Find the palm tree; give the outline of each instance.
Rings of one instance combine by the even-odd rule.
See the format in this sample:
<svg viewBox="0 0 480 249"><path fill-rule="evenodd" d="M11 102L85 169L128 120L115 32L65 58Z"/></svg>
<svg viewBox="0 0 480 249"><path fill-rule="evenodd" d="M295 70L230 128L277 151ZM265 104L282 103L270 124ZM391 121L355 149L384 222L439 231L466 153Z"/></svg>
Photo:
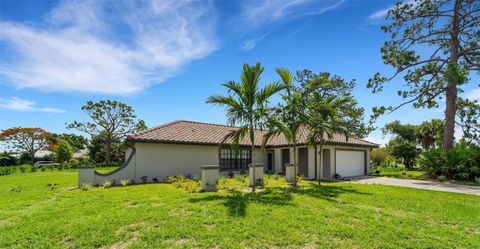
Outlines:
<svg viewBox="0 0 480 249"><path fill-rule="evenodd" d="M297 182L296 178L297 172L297 158L296 154L297 152L298 134L299 130L305 122L304 123L305 104L301 90L294 85L294 77L287 69L279 68L275 70L280 77L286 94L282 94L282 99L284 100L284 104L279 104L278 106L269 118L267 123L269 130L264 134L263 145L264 148L270 138L282 134L284 135L288 143L293 149L294 177L293 186L297 187Z"/></svg>
<svg viewBox="0 0 480 249"><path fill-rule="evenodd" d="M226 111L229 124L240 127L232 133L234 149L238 151L240 141L247 136L250 139L252 164L255 168L255 130L262 128L265 121L270 97L281 90L282 86L277 83L272 83L268 84L262 88L259 85L264 68L257 62L254 67L244 63L240 78L240 82L233 81L228 81L222 84L228 89L228 95L224 96L217 94L210 96L205 102L224 107ZM255 191L255 169L253 173L252 191Z"/></svg>
<svg viewBox="0 0 480 249"><path fill-rule="evenodd" d="M323 162L322 158L323 154L323 146L327 138L330 139L337 133L345 135L347 139L351 131L347 120L342 115L342 108L351 100L348 98L340 98L335 96L331 96L324 98L314 93L308 100L307 106L306 122L306 126L308 130L308 143L313 146L319 146L320 156L320 164L323 169ZM320 183L320 176L319 178L319 185Z"/></svg>

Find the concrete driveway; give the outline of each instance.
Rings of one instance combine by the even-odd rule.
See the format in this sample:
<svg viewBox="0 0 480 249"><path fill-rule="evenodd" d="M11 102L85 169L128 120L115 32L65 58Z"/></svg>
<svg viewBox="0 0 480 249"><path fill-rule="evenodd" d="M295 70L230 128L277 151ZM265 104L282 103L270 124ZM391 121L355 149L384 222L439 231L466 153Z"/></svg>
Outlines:
<svg viewBox="0 0 480 249"><path fill-rule="evenodd" d="M473 186L456 184L445 182L443 182L424 180L404 179L383 177L366 176L353 179L352 182L356 183L369 184L376 184L397 186L413 188L439 191L452 192L463 193L467 194L480 195L480 186Z"/></svg>

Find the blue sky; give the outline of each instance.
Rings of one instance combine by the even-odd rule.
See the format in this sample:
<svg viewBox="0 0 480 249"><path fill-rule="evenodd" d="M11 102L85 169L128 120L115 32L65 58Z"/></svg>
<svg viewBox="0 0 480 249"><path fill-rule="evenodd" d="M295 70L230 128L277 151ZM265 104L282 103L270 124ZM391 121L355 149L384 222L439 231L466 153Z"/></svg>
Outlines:
<svg viewBox="0 0 480 249"><path fill-rule="evenodd" d="M395 93L403 83L400 78L389 85L383 93L374 95L365 86L369 77L376 72L389 73L393 70L381 62L380 47L388 37L379 30L386 12L395 1L326 0L266 1L144 1L40 1L0 0L0 130L14 126L41 127L52 132L67 132L65 122L88 120L80 108L88 100L114 99L133 106L138 116L146 121L149 127L174 120L182 119L218 123L225 123L226 118L222 109L206 104L205 99L213 93L225 93L220 84L227 80L238 79L242 64L260 62L265 67L264 84L278 79L273 70L277 67L285 67L293 71L306 68L316 72L326 71L357 81L356 97L369 115L371 107L384 104L393 105L402 101ZM419 123L425 120L442 117L442 110L418 110L407 106L394 113L379 119L377 126L396 119L410 123ZM479 82L467 85L464 95L474 99L480 99ZM381 144L385 141L380 132L375 130L367 139Z"/></svg>

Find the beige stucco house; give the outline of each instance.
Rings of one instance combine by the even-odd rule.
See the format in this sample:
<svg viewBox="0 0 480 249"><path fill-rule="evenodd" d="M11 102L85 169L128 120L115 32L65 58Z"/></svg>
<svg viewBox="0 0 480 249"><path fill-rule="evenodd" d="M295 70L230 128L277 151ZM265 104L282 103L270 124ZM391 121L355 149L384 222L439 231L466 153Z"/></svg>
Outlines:
<svg viewBox="0 0 480 249"><path fill-rule="evenodd" d="M248 166L251 162L251 153L248 138L240 142L240 151L235 154L231 147L231 139L225 139L237 127L181 120L168 123L158 126L141 133L128 136L127 143L130 147L127 152L127 165L107 174L102 174L95 171L94 182L100 184L107 179L112 180L131 179L139 183L142 176L147 176L149 182L155 178L162 182L166 177L180 174L193 177L201 174L201 165L220 165L220 172L241 171L248 172ZM331 139L327 139L321 150L319 146L308 146L306 142L306 130L300 132L297 159L300 174L309 179L326 178L331 178L336 174L345 177L364 175L369 173L369 156L370 150L379 145L357 138L350 138L337 134ZM256 158L256 163L264 165L265 172L281 174L285 172L285 164L290 163L294 153L283 136L274 137L268 141L265 148L261 148L264 131L260 130L255 132ZM319 162L321 157L323 162Z"/></svg>

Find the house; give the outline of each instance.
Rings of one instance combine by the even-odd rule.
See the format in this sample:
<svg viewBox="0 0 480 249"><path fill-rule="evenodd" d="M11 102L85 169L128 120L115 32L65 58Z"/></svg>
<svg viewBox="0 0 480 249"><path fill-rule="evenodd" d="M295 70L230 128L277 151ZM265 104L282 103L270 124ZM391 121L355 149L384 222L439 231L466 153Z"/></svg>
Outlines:
<svg viewBox="0 0 480 249"><path fill-rule="evenodd" d="M232 140L227 137L230 133L239 128L231 126L180 120L158 126L141 133L128 136L126 142L131 147L127 151L127 163L122 167L107 174L95 173L95 182L100 183L107 179L113 180L128 179L133 179L137 182L141 181L141 176L147 176L150 182L154 177L161 181L167 177L180 174L191 176L201 175L201 165L219 165L222 172L239 171L248 171L248 166L251 162L251 150L248 138L243 139L240 143L240 150L236 153L231 147ZM297 156L300 174L309 179L322 178L331 178L336 174L345 177L365 175L369 173L369 151L379 145L357 138L348 138L337 133L331 139L327 139L321 150L319 146L308 146L306 142L307 130L301 130L299 136L299 143ZM282 135L271 138L264 148L261 147L264 131L258 129L255 133L255 162L264 165L264 171L271 173L283 173L285 169L285 163L290 163L293 156L293 150ZM322 157L323 164L319 163Z"/></svg>

